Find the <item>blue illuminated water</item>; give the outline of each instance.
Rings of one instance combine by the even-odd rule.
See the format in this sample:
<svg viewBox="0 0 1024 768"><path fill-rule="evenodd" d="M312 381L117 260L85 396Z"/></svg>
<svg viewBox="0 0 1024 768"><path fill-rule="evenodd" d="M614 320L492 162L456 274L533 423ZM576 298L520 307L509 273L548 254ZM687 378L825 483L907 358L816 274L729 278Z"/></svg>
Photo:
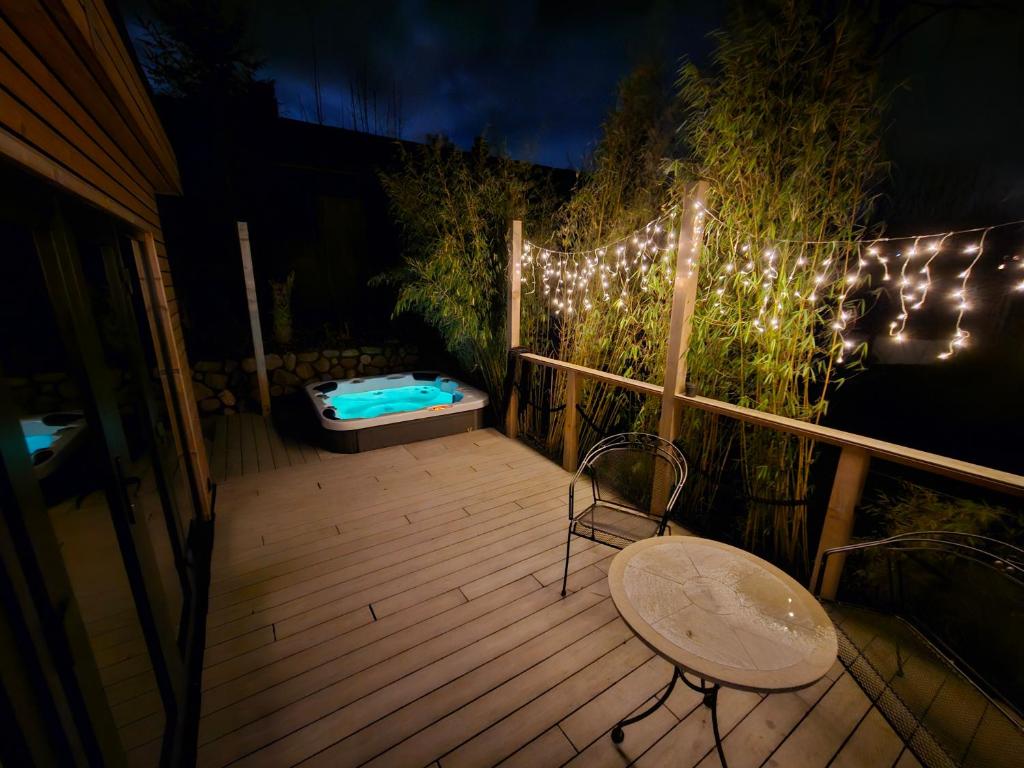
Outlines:
<svg viewBox="0 0 1024 768"><path fill-rule="evenodd" d="M26 435L25 438L29 453L33 453L38 450L49 448L54 442L54 434L45 434L37 435Z"/></svg>
<svg viewBox="0 0 1024 768"><path fill-rule="evenodd" d="M334 407L339 419L371 418L388 414L412 411L439 405L451 405L454 401L454 393L444 391L433 385L415 385L361 392L336 394L328 398L330 405Z"/></svg>

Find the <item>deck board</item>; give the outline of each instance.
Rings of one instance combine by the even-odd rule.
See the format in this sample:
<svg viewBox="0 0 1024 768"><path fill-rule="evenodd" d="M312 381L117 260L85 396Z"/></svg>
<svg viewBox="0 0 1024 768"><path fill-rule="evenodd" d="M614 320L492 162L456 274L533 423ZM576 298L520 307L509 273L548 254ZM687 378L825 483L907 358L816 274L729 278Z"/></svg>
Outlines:
<svg viewBox="0 0 1024 768"><path fill-rule="evenodd" d="M716 766L708 714L695 693L678 685L665 708L628 729L625 744L613 745L608 733L619 719L646 707L668 682L671 667L636 640L619 618L608 595L606 572L614 551L598 543L574 541L567 598L560 597L569 474L522 445L488 429L359 455L323 455L275 434L270 421L260 421L272 462L261 461L258 424L231 419L224 426L226 477L220 481L198 753L200 766L362 765L452 768L493 765L563 766ZM731 690L722 691L720 709L727 753L733 766L914 764L852 679L838 668L805 691L768 697Z"/></svg>

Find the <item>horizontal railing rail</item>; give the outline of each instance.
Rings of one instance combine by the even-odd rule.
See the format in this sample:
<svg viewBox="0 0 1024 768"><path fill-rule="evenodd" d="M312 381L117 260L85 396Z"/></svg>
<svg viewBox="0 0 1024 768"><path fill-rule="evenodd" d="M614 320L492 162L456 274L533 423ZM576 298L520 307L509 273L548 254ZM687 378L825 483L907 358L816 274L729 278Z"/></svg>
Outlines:
<svg viewBox="0 0 1024 768"><path fill-rule="evenodd" d="M675 394L673 400L677 408L694 408L749 424L839 447L841 451L811 581L813 585L821 584L820 592L824 597L834 598L845 554L837 553L829 559L824 574L818 575L824 551L848 545L852 534L855 508L859 502L871 457L991 490L1024 497L1024 476L848 432L695 395ZM573 410L567 408L563 426L563 467L574 472L577 462L578 426L575 410L580 385L585 378L653 397L664 398L664 387L529 352L518 352L518 359L564 372L567 377L567 402L572 401ZM508 421L514 421L514 414L510 412Z"/></svg>

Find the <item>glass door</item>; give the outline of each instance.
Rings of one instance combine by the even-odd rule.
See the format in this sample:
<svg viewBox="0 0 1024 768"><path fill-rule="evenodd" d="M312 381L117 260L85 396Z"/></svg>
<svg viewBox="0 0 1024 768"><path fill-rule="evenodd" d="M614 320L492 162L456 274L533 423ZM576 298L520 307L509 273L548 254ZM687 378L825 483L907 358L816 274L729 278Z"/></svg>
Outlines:
<svg viewBox="0 0 1024 768"><path fill-rule="evenodd" d="M0 219L6 254L0 269L0 282L14 286L0 310L0 371L23 435L28 468L45 504L48 530L33 537L33 545L52 535L59 562L50 566L66 574L75 613L80 614L85 637L68 637L71 644L81 643L94 662L105 702L94 697L84 706L106 710L91 719L111 721L129 765L158 765L167 759L180 731L185 692L184 649L194 583L185 553L186 522L192 514L188 495L181 492L173 441L153 371L158 366L143 341L149 338L138 304L121 238L111 219L70 200L56 200L52 192L26 179L16 200L4 190Z"/></svg>

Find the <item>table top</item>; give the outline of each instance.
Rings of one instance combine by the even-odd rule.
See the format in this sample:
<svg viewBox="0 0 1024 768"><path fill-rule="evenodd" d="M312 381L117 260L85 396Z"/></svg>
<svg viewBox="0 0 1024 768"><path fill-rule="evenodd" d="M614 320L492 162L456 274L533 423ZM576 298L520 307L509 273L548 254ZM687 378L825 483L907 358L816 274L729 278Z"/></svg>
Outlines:
<svg viewBox="0 0 1024 768"><path fill-rule="evenodd" d="M829 670L837 658L837 637L831 621L817 600L799 583L779 569L748 552L716 541L689 536L666 536L640 540L621 551L613 560L609 572L610 593L621 616L643 642L680 669L728 687L764 692L795 690L813 684Z"/></svg>

